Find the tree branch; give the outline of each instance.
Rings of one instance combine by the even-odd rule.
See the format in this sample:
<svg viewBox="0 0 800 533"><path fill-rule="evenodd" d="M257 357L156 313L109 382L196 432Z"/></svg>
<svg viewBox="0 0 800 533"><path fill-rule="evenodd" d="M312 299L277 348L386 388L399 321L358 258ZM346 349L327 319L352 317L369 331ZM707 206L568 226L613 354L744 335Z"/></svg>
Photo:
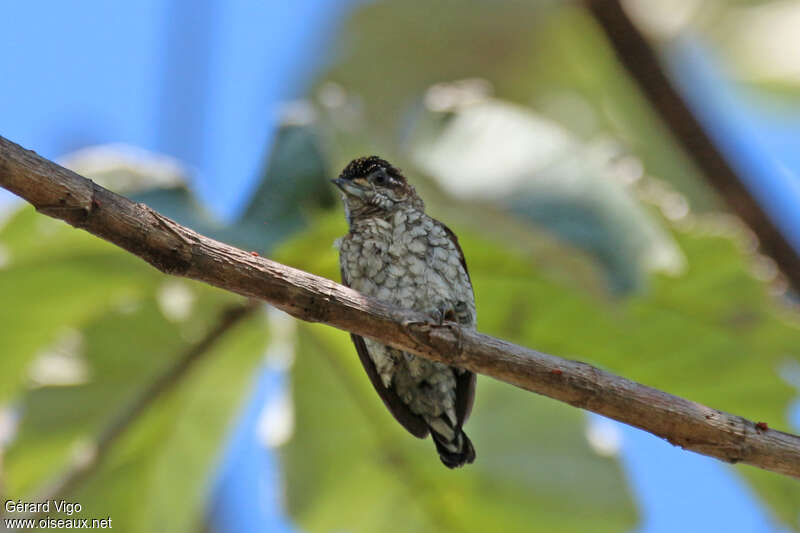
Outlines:
<svg viewBox="0 0 800 533"><path fill-rule="evenodd" d="M192 278L247 297L263 300L301 320L325 323L449 365L462 367L646 430L684 448L729 462L740 462L800 478L800 437L767 428L744 418L713 409L634 382L580 362L555 357L450 324L431 324L424 314L394 308L331 281L266 259L199 235L152 210L109 191L88 180L0 137L0 185L32 203L38 211L62 220L105 239L137 255L165 273Z"/></svg>
<svg viewBox="0 0 800 533"><path fill-rule="evenodd" d="M626 14L619 0L584 0L588 8L604 31L619 60L672 133L709 182L758 237L761 250L773 259L790 282L796 293L800 295L800 255L787 240L745 186L745 182L737 173L711 139L662 68L657 54Z"/></svg>

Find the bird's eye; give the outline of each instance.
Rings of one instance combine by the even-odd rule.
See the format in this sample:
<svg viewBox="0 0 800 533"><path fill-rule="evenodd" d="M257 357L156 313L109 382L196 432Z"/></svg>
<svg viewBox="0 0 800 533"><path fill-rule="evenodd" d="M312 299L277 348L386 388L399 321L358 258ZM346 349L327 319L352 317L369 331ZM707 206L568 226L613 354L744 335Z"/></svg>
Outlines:
<svg viewBox="0 0 800 533"><path fill-rule="evenodd" d="M374 182L379 185L382 185L386 183L386 176L383 174L377 174L374 178Z"/></svg>

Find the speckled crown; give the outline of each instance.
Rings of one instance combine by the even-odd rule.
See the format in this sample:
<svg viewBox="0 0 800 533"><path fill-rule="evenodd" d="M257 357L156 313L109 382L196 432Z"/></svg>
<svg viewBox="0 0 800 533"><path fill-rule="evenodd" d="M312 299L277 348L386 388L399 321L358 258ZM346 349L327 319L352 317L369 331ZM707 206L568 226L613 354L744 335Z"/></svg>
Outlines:
<svg viewBox="0 0 800 533"><path fill-rule="evenodd" d="M380 169L384 169L387 173L398 180L405 181L400 169L393 166L385 160L377 156L373 156L363 157L355 159L347 165L339 176L341 179L350 180L360 177L364 177Z"/></svg>

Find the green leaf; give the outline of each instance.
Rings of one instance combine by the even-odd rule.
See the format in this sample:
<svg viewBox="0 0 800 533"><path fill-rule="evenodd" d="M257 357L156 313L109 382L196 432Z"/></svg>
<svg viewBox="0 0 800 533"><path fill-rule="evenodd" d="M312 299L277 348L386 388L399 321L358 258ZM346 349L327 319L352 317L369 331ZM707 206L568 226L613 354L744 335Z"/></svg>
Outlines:
<svg viewBox="0 0 800 533"><path fill-rule="evenodd" d="M3 304L0 308L0 390L0 402L8 401L28 380L28 368L35 355L57 341L59 334L79 327L88 320L139 299L147 291L152 291L160 275L147 264L103 241L77 231L62 223L45 218L26 207L18 212L0 231L0 244L7 250L8 264L0 269L0 292L3 296Z"/></svg>
<svg viewBox="0 0 800 533"><path fill-rule="evenodd" d="M284 124L278 130L270 156L257 187L240 218L220 235L224 240L236 243L246 248L266 253L288 236L304 228L310 211L331 207L333 200L333 188L329 181L329 168L321 147L315 125L300 125Z"/></svg>
<svg viewBox="0 0 800 533"><path fill-rule="evenodd" d="M568 2L501 0L488 3L477 0L438 0L428 4L423 18L415 4L401 1L370 2L356 9L344 26L336 46L340 52L328 70L320 74L319 81L334 80L353 96L363 114L357 123L371 125L366 137L372 147L403 134L415 102L419 106L427 89L433 84L477 77L487 80L498 98L525 106L534 104L537 110L562 122L585 139L614 135L639 155L650 173L670 182L688 197L694 209L719 209L720 202L667 131L621 67L601 31L583 6ZM389 25L403 28L403 39L397 39L384 29ZM397 143L388 145L395 152Z"/></svg>
<svg viewBox="0 0 800 533"><path fill-rule="evenodd" d="M526 108L495 99L486 99L447 113L430 111L419 113L413 138L413 160L454 197L490 202L584 250L605 267L610 285L616 292L629 292L639 287L650 271L676 271L682 268L682 256L661 226L659 219L651 215L630 193L612 164L619 158L621 149L611 152L608 147L585 143L557 123ZM438 86L441 91L465 90L463 82Z"/></svg>
<svg viewBox="0 0 800 533"><path fill-rule="evenodd" d="M85 515L111 515L119 528L125 531L196 531L201 524L211 482L210 469L221 450L222 436L226 435L234 419L234 414L247 392L265 345L265 322L259 314L233 329L191 372L171 393L160 400L140 419L114 448L112 454L97 473L75 497L85 505Z"/></svg>
<svg viewBox="0 0 800 533"><path fill-rule="evenodd" d="M3 488L8 497L31 501L44 486L61 475L99 432L117 417L146 387L216 323L220 310L242 299L198 283L169 279L136 257L97 238L23 208L0 231L0 241L9 259L0 276L0 291L5 299L0 313L0 402L8 403L21 416L17 436L3 452ZM194 531L203 516L214 459L262 352L266 337L265 323L258 315L237 326L170 394L158 400L112 448L107 460L67 497L84 505L83 518L111 516L116 527L131 531ZM34 367L53 368L53 361L38 365L44 353L81 368L77 382L70 385L36 385ZM165 302L177 288L190 303L187 316L177 317ZM58 345L63 336L78 340L68 347Z"/></svg>
<svg viewBox="0 0 800 533"><path fill-rule="evenodd" d="M210 472L224 436L261 357L266 339L266 327L260 313L232 328L167 394L157 398L112 447L108 457L69 498L84 505L83 518L111 515L117 527L127 531L193 531L201 516L211 479ZM30 391L20 403L23 415L19 435L6 455L8 494L29 501L41 486L56 477L72 462L75 451L86 444L142 394L146 387L216 323L220 308L238 300L224 293L198 286L193 289L200 293L196 312L184 323L165 321L154 298L140 303L136 309L106 315L83 327L85 354L92 378L83 385L68 387L46 387Z"/></svg>
<svg viewBox="0 0 800 533"><path fill-rule="evenodd" d="M322 151L321 141L314 125L304 125L284 124L278 130L268 163L261 180L241 218L239 223L262 225L266 222L277 220L290 214L302 214L304 209L319 207L332 207L334 199L333 188L328 181L330 172L328 163Z"/></svg>
<svg viewBox="0 0 800 533"><path fill-rule="evenodd" d="M74 464L77 453L85 456L94 438L132 404L168 368L217 323L221 310L242 299L223 291L166 277L138 258L95 237L38 214L28 207L19 210L0 230L0 249L3 253L0 280L0 354L0 406L9 405L20 417L17 435L2 451L2 487L9 497L30 501ZM258 314L228 333L189 374L150 406L109 449L108 457L73 488L67 499L83 504L82 518L111 516L115 527L128 531L194 531L201 524L215 457L266 343L266 326ZM320 191L319 165L295 165L295 174L289 172L285 151L298 155L308 145L307 132L289 129L283 144L279 143L263 193L289 198L292 205L254 203L248 213L250 223L275 207L281 211L266 213L272 222L266 232L261 224L252 235L261 249L267 249L301 227L305 208L318 206L330 190ZM235 242L248 241L245 225L221 227L207 214L182 184L148 188L147 168L124 163L104 176L112 182L122 177L138 191L136 198L199 230Z"/></svg>

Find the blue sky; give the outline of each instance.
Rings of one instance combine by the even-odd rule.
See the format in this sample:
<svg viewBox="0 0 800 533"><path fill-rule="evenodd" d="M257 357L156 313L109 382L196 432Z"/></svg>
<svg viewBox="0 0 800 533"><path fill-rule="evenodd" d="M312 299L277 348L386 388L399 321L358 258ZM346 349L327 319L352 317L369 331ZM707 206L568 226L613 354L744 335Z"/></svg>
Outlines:
<svg viewBox="0 0 800 533"><path fill-rule="evenodd" d="M800 251L800 158L800 107L756 91L733 86L721 76L718 60L700 40L688 36L674 42L669 50L668 61L678 85L719 146L723 149L752 194L767 211L769 215L795 249Z"/></svg>
<svg viewBox="0 0 800 533"><path fill-rule="evenodd" d="M153 0L133 2L43 2L6 2L0 22L0 45L5 52L0 57L0 134L51 159L87 144L123 141L185 160L195 173L195 186L202 199L223 217L236 212L252 188L272 135L280 101L302 93L309 77L324 58L326 44L349 4L332 0L301 0L297 2ZM800 250L800 179L789 169L800 168L800 152L797 148L800 109L780 113L731 89L716 74L714 58L695 41L683 42L670 51L671 67L720 144L731 152L736 164L754 179L748 184ZM748 487L724 464L677 449L646 433L619 424L623 437L622 463L634 489L644 522L637 531L650 533L680 530L768 532L777 530ZM284 377L279 371L267 369L254 379L252 396L221 460L213 507L221 531L291 531L293 526L280 514L277 460L257 443L254 426L263 406L283 388Z"/></svg>
<svg viewBox="0 0 800 533"><path fill-rule="evenodd" d="M192 168L196 177L195 187L204 201L222 216L235 212L254 184L272 134L279 102L299 94L325 54L323 50L346 4L335 0L303 0L292 2L236 1L142 0L135 2L105 2L98 0L65 3L35 0L4 4L0 25L0 43L3 47L0 122L4 136L51 159L78 147L110 141L128 143L177 157Z"/></svg>

